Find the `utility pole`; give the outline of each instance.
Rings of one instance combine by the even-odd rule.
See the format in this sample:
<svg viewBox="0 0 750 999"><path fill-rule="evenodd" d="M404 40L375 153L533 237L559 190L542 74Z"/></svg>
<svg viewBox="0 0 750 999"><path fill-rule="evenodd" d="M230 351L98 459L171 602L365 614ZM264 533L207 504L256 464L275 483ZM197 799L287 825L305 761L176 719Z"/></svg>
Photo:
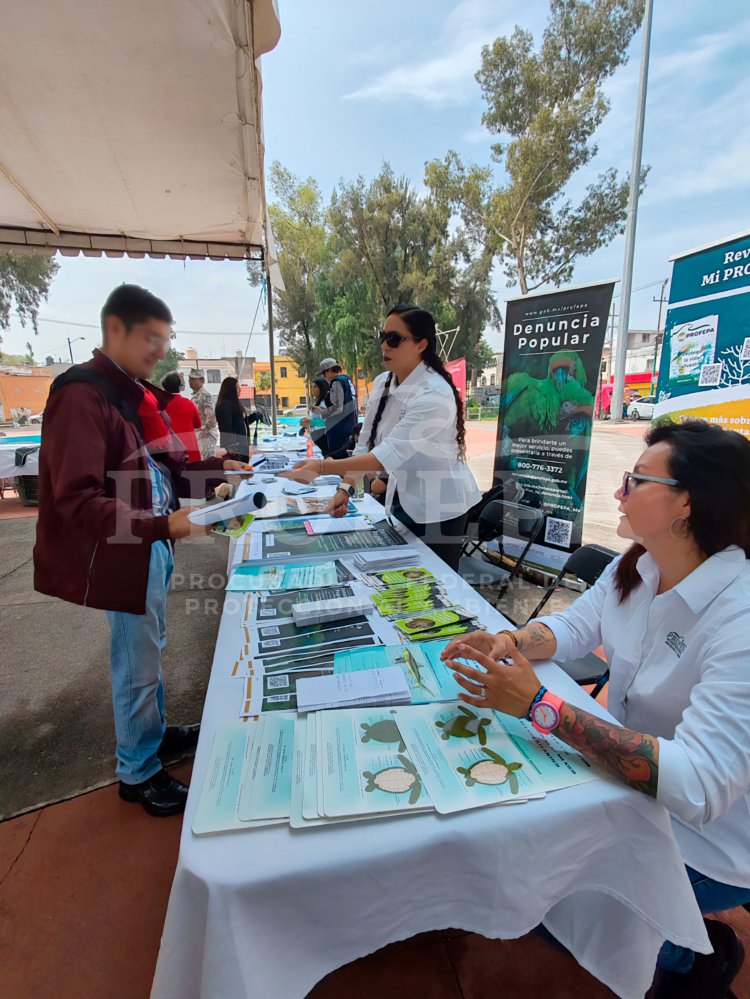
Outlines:
<svg viewBox="0 0 750 999"><path fill-rule="evenodd" d="M662 305L668 301L664 294L669 279L665 278L662 282L658 299L653 296L653 301L659 303L657 326L655 341L651 383L651 395L655 395L656 391L657 375L657 360L660 346L663 341L663 334L661 330L661 325Z"/></svg>
<svg viewBox="0 0 750 999"><path fill-rule="evenodd" d="M611 406L612 418L621 419L624 395L625 374L633 269L633 263L640 181L646 97L647 91L653 0L645 0L642 47L637 108L625 240L625 250L622 283L620 320L614 369L614 383Z"/></svg>

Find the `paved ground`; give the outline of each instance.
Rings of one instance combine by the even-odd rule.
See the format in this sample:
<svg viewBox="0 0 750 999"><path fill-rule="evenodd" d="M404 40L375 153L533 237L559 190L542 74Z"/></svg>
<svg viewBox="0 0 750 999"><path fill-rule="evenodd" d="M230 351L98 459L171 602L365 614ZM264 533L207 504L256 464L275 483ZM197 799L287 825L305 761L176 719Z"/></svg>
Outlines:
<svg viewBox="0 0 750 999"><path fill-rule="evenodd" d="M39 804L71 795L113 779L114 741L108 663L109 629L103 612L82 608L37 593L33 590L31 554L35 536L36 516L0 519L0 650L0 819ZM200 720L223 598L227 542L215 536L177 545L175 585L169 596L168 615L169 646L164 658L167 711L171 722L180 723Z"/></svg>

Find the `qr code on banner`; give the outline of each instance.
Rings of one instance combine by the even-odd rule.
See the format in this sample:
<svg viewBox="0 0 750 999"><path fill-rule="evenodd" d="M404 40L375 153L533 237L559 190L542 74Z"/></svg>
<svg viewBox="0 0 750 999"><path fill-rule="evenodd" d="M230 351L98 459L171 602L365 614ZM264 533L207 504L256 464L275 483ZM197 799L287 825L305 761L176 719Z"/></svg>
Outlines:
<svg viewBox="0 0 750 999"><path fill-rule="evenodd" d="M717 362L719 363L705 364L701 367L699 379L699 387L719 385L723 366L723 362Z"/></svg>
<svg viewBox="0 0 750 999"><path fill-rule="evenodd" d="M266 681L268 689L276 689L289 687L289 678L287 674L282 674L274 676L269 676Z"/></svg>
<svg viewBox="0 0 750 999"><path fill-rule="evenodd" d="M548 517L545 530L544 542L564 547L569 547L572 533L573 522L571 521Z"/></svg>
<svg viewBox="0 0 750 999"><path fill-rule="evenodd" d="M741 361L745 361L750 360L750 337L745 337L743 345L741 350L740 359Z"/></svg>

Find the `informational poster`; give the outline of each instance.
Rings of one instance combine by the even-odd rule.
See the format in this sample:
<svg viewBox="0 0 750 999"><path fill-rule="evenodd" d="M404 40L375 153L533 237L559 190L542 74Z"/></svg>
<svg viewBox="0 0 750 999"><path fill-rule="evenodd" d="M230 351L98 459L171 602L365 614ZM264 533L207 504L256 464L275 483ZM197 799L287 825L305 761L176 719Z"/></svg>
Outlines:
<svg viewBox="0 0 750 999"><path fill-rule="evenodd" d="M603 346L614 282L518 298L507 302L503 364L495 464L495 482L511 476L523 490L522 503L540 509L544 515L543 529L527 557L536 564L558 570L581 541L592 422ZM506 531L503 535L504 552L517 556L525 544Z"/></svg>
<svg viewBox="0 0 750 999"><path fill-rule="evenodd" d="M738 431L750 438L750 231L673 258L673 268L654 418L668 417L676 421L689 418L701 418L725 428Z"/></svg>

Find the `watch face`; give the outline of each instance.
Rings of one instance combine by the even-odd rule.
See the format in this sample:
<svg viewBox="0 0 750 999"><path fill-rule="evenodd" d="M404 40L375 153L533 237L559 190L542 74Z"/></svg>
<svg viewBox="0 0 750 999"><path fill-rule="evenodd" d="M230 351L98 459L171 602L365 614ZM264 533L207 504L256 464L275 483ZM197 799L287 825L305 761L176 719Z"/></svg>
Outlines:
<svg viewBox="0 0 750 999"><path fill-rule="evenodd" d="M547 729L551 729L555 727L559 720L559 714L555 707L541 700L533 709L533 720L542 728Z"/></svg>

